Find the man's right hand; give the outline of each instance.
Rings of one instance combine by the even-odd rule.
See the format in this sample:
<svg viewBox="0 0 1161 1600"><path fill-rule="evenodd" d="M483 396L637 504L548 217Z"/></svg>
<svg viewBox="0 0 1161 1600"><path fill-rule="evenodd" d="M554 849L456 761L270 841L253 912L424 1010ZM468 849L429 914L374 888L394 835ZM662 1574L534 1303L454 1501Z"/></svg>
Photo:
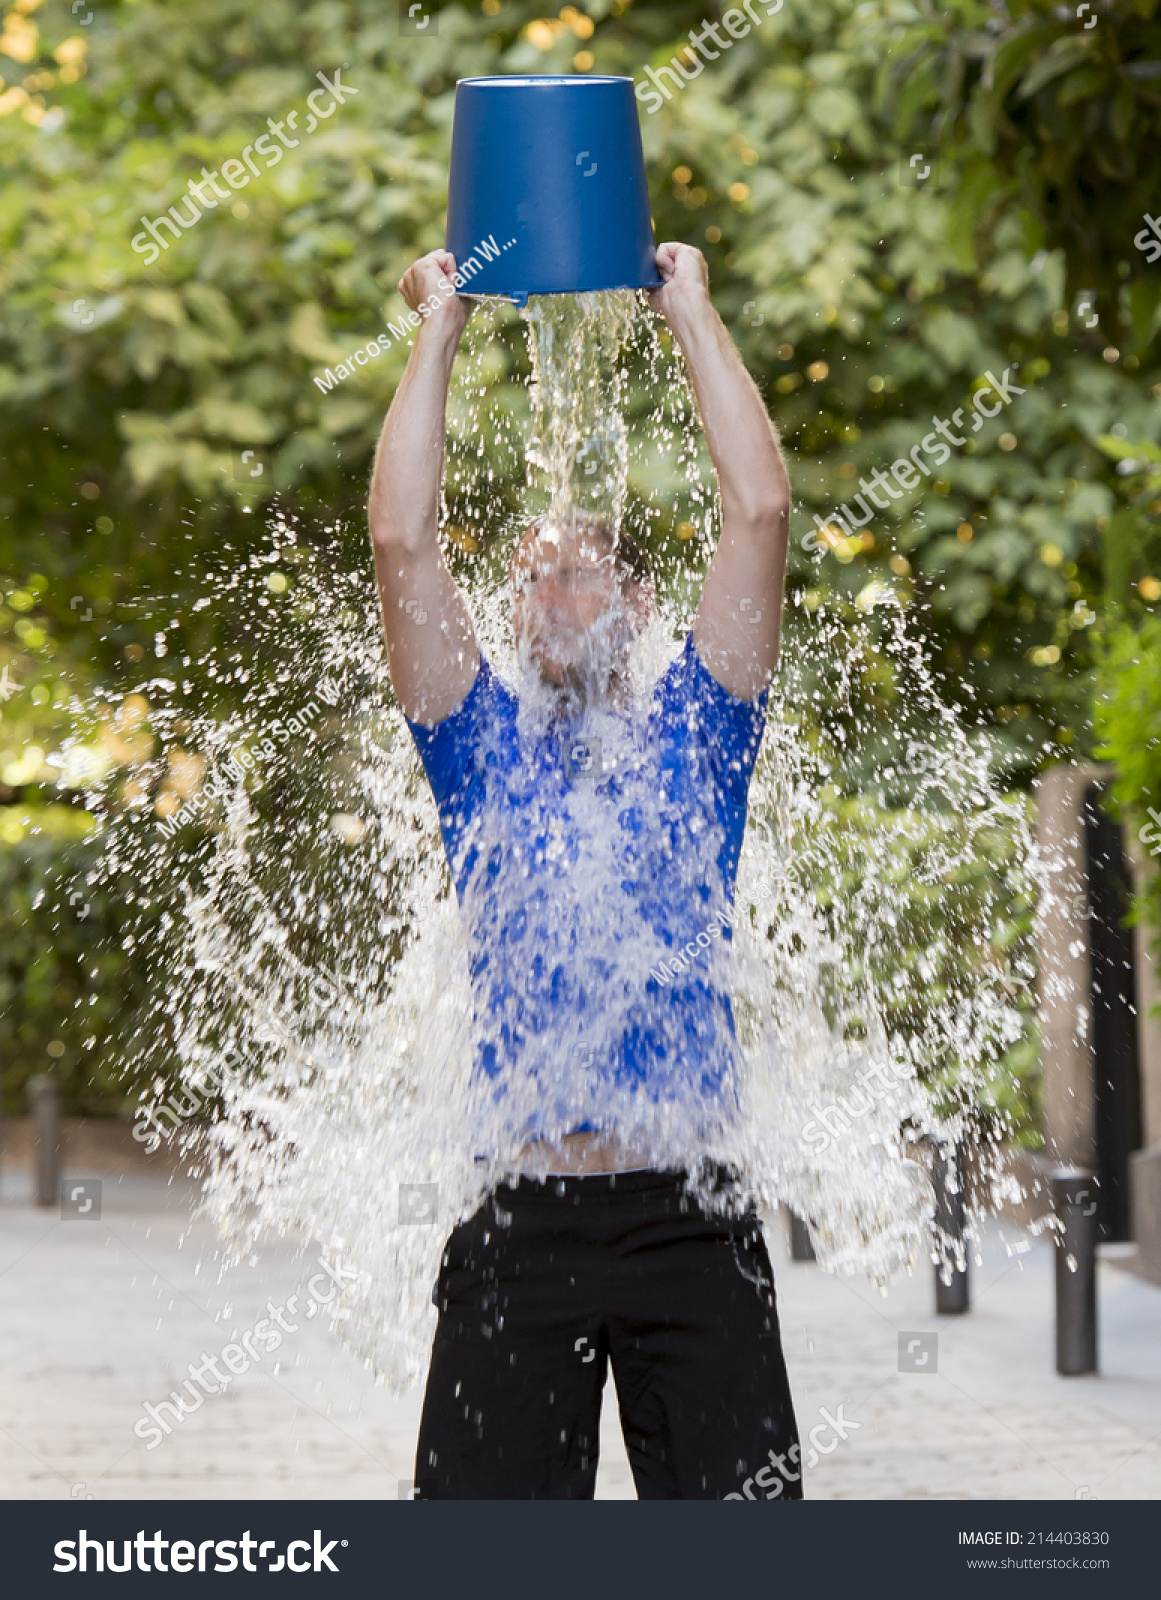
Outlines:
<svg viewBox="0 0 1161 1600"><path fill-rule="evenodd" d="M663 281L661 287L645 291L651 308L662 315L679 339L687 328L712 311L709 296L708 268L704 257L698 249L683 243L666 242L658 246L655 255L658 271Z"/></svg>
<svg viewBox="0 0 1161 1600"><path fill-rule="evenodd" d="M435 250L417 260L405 273L397 286L409 309L424 317L424 323L458 341L474 306L472 299L457 293L453 280L456 269L455 257L445 250Z"/></svg>

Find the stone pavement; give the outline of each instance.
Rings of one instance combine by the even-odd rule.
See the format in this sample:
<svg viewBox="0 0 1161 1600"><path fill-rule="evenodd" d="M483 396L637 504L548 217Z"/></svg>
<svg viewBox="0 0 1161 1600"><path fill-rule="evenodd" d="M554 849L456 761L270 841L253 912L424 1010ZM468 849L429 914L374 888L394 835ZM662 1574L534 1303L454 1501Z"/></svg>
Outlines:
<svg viewBox="0 0 1161 1600"><path fill-rule="evenodd" d="M8 1170L0 1190L0 1494L6 1498L396 1498L411 1472L421 1396L392 1400L316 1319L287 1336L282 1349L213 1397L151 1451L132 1433L144 1401L164 1398L202 1353L219 1351L232 1328L244 1329L303 1286L305 1265L288 1246L273 1248L218 1283L212 1232L191 1218L193 1186L152 1176L104 1177L101 1220L69 1220L31 1205L28 1173ZM1059 1379L1052 1370L1052 1249L1009 1224L989 1226L982 1265L973 1273L973 1310L966 1318L935 1318L929 1270L881 1295L863 1280L835 1278L787 1258L778 1222L767 1230L777 1270L784 1344L802 1433L839 1406L858 1427L806 1476L811 1498L1161 1498L1161 1291L1105 1258L1100 1267L1101 1376ZM598 1498L634 1498L611 1386L606 1395ZM919 1370L899 1372L899 1334L937 1334L938 1346Z"/></svg>

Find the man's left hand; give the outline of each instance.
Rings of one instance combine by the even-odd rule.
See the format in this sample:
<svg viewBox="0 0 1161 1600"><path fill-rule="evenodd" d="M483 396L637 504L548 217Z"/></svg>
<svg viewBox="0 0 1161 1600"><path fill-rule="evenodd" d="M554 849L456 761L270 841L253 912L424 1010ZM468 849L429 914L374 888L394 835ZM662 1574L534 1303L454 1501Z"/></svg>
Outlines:
<svg viewBox="0 0 1161 1600"><path fill-rule="evenodd" d="M663 283L660 288L647 290L647 298L652 309L660 313L676 333L677 324L709 306L708 268L704 256L694 247L680 242L665 242L656 249L656 264Z"/></svg>

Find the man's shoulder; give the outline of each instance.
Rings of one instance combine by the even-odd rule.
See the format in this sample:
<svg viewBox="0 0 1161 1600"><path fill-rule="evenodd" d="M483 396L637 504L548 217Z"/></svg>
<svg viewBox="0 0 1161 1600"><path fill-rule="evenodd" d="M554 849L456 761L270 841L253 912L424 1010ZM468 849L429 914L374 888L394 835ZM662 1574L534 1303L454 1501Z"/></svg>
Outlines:
<svg viewBox="0 0 1161 1600"><path fill-rule="evenodd" d="M420 743L438 737L456 737L487 721L489 717L507 711L515 711L518 702L514 693L498 676L486 656L481 651L477 672L470 687L459 703L432 724L408 719L408 725Z"/></svg>
<svg viewBox="0 0 1161 1600"><path fill-rule="evenodd" d="M703 710L715 700L713 683L697 652L692 631L686 634L681 648L658 678L652 692L652 715L667 725L686 726L700 722Z"/></svg>
<svg viewBox="0 0 1161 1600"><path fill-rule="evenodd" d="M492 764L487 755L489 748L501 753L514 737L517 703L515 695L496 675L487 659L481 654L479 668L472 686L458 706L431 727L409 721L408 725L437 802L443 805L464 793L484 767Z"/></svg>

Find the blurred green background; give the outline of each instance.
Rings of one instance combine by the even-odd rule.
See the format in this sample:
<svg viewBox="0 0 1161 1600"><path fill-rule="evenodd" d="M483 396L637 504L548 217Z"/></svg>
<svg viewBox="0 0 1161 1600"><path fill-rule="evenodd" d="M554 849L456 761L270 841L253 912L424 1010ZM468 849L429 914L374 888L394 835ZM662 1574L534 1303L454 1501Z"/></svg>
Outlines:
<svg viewBox="0 0 1161 1600"><path fill-rule="evenodd" d="M401 342L326 395L311 381L403 310L395 285L411 258L442 243L455 79L514 71L641 74L668 62L719 8L702 0L599 0L552 15L510 0L444 4L429 33L401 32L399 7L364 1L17 0L2 13L0 78L0 1052L5 1110L22 1110L27 1075L54 1070L74 1111L114 1110L123 1103L106 1040L145 999L120 939L116 897L53 892L86 871L83 775L45 762L67 728L70 699L108 684L122 693L148 671L159 625L147 603L194 557L260 543L262 494L234 475L241 450L264 453L263 495L276 494L319 548L357 541L373 443L408 351ZM1161 32L1155 0L1071 5L786 2L642 123L657 235L698 244L709 260L713 297L783 432L796 498L790 589L850 604L876 579L917 609L948 696L991 732L1006 785L1021 791L1046 764L1100 753L1119 766L1118 800L1133 831L1161 800L1161 269L1135 241L1161 208ZM1026 392L864 531L811 555L800 542L874 468L883 468L1007 368ZM216 169L297 108L300 143L147 264L130 242L206 168ZM131 716L104 729L105 750L129 784L151 741ZM306 137L306 96L337 69L355 94ZM523 374L499 360L489 374L499 404ZM202 615L203 639L229 637L230 615ZM493 529L468 526L461 547L485 554ZM1156 871L1146 907L1161 925Z"/></svg>

